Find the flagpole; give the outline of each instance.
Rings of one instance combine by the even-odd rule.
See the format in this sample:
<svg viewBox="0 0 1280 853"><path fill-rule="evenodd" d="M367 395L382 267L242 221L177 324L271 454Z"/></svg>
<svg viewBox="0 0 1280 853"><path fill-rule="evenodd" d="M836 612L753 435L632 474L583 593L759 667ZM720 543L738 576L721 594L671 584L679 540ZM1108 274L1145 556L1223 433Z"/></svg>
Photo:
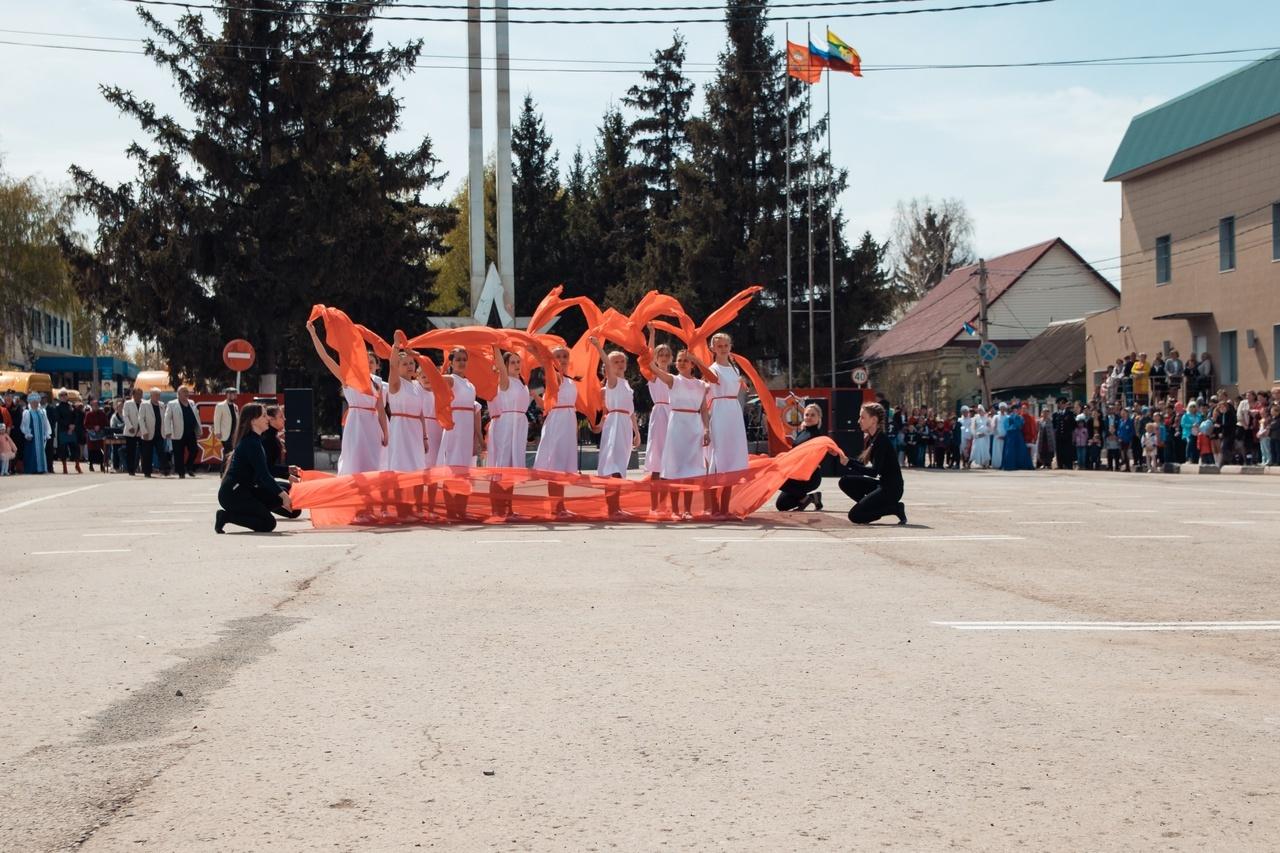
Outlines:
<svg viewBox="0 0 1280 853"><path fill-rule="evenodd" d="M808 276L807 287L808 301L809 387L816 387L816 374L814 315L814 272L813 199L812 130L811 124L812 104L812 81L808 86L808 109L806 115L806 179L808 210ZM807 47L811 42L811 27L807 24Z"/></svg>
<svg viewBox="0 0 1280 853"><path fill-rule="evenodd" d="M785 69L785 107L784 111L786 163L785 168L786 204L785 211L786 233L786 306L787 328L787 386L789 390L793 387L793 330L792 251L791 228L792 221L791 188L791 145L790 122L790 61L789 22L785 26L785 40L788 57Z"/></svg>
<svg viewBox="0 0 1280 853"><path fill-rule="evenodd" d="M835 246L834 239L835 175L832 154L831 101L832 75L828 69L827 80L827 138L829 181L828 220L829 296L829 307L831 382L833 396L838 383L836 374L837 358L836 302L837 287L834 272L834 258ZM828 28L828 42L831 35Z"/></svg>

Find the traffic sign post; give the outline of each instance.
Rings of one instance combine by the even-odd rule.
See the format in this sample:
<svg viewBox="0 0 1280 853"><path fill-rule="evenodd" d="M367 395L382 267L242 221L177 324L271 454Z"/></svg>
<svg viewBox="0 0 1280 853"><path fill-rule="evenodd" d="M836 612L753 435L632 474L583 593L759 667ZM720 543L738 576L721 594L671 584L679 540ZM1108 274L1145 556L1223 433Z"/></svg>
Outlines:
<svg viewBox="0 0 1280 853"><path fill-rule="evenodd" d="M250 368L254 365L256 357L255 348L245 339L233 339L226 344L222 352L223 361L225 366L236 373L235 392L240 393L241 372Z"/></svg>
<svg viewBox="0 0 1280 853"><path fill-rule="evenodd" d="M860 389L867 384L869 377L868 370L864 367L855 367L852 372L851 377L855 385Z"/></svg>
<svg viewBox="0 0 1280 853"><path fill-rule="evenodd" d="M999 351L997 345L991 341L985 341L979 348L979 358L985 364L992 362L998 357Z"/></svg>

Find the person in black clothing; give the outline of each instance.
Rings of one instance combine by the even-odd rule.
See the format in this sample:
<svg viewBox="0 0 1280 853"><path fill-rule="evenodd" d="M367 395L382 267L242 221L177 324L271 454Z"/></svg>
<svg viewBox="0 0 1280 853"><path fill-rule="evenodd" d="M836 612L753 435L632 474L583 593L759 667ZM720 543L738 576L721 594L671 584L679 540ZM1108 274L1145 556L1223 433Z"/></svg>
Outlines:
<svg viewBox="0 0 1280 853"><path fill-rule="evenodd" d="M1075 455L1073 440L1073 431L1075 427L1075 414L1067 407L1067 399L1060 396L1057 400L1058 409L1052 414L1051 422L1053 430L1056 457L1058 461L1058 468L1072 470Z"/></svg>
<svg viewBox="0 0 1280 853"><path fill-rule="evenodd" d="M258 532L271 532L277 524L271 512L278 507L291 511L288 493L282 490L269 471L261 437L268 427L266 412L260 404L252 403L244 406L241 412L235 449L218 492L219 509L215 517L215 532L224 534L224 526L231 523Z"/></svg>
<svg viewBox="0 0 1280 853"><path fill-rule="evenodd" d="M819 467L808 480L788 479L781 485L775 506L778 511L803 511L811 506L817 511L823 511L822 494L816 490L821 484L822 475ZM815 404L809 404L804 408L802 428L792 435L793 446L797 446L811 439L827 435L826 430L823 424L821 408ZM848 463L848 457L840 453L841 465Z"/></svg>
<svg viewBox="0 0 1280 853"><path fill-rule="evenodd" d="M284 450L282 440L282 432L284 428L284 419L282 407L270 404L265 410L268 421L268 427L262 435L262 441L269 471L280 487L286 492L290 491L291 485L298 478L298 468L284 464ZM272 511L276 514L286 518L299 518L301 510L289 510L282 507L275 507Z"/></svg>
<svg viewBox="0 0 1280 853"><path fill-rule="evenodd" d="M902 499L904 486L895 451L885 431L885 411L879 404L865 404L861 410L859 423L866 437L866 447L858 459L847 466L853 473L842 477L838 483L841 490L855 501L855 505L849 512L849 521L855 524L867 524L889 515L897 516L899 525L907 524L907 519Z"/></svg>

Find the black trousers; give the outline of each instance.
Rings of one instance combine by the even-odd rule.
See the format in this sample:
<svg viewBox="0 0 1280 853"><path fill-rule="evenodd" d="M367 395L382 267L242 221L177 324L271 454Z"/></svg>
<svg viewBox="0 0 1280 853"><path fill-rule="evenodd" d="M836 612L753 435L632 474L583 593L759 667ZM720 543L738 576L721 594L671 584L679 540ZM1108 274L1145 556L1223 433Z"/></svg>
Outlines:
<svg viewBox="0 0 1280 853"><path fill-rule="evenodd" d="M137 472L140 440L137 436L125 436L125 450L127 471L129 475L133 475Z"/></svg>
<svg viewBox="0 0 1280 853"><path fill-rule="evenodd" d="M775 506L778 511L792 511L799 508L807 494L817 489L821 483L821 474L815 474L815 476L807 480L788 479L781 485Z"/></svg>
<svg viewBox="0 0 1280 853"><path fill-rule="evenodd" d="M173 439L173 465L180 479L189 474L194 475L195 471L198 447L195 435L189 432L180 439Z"/></svg>
<svg viewBox="0 0 1280 853"><path fill-rule="evenodd" d="M1055 437L1055 451L1059 469L1072 469L1075 458L1075 454L1073 444L1071 438L1064 439L1061 437Z"/></svg>
<svg viewBox="0 0 1280 853"><path fill-rule="evenodd" d="M839 488L856 503L848 515L850 522L856 524L869 524L883 517L905 512L901 499L902 495L900 491L886 491L877 478L857 475L840 477Z"/></svg>
<svg viewBox="0 0 1280 853"><path fill-rule="evenodd" d="M154 455L162 446L162 439L155 438L149 439L143 439L139 438L139 450L141 454L141 466L144 476L150 477L153 471L154 465Z"/></svg>
<svg viewBox="0 0 1280 853"><path fill-rule="evenodd" d="M226 523L244 527L257 532L269 532L275 529L276 521L272 513L275 507L260 494L251 489L240 488L224 480L218 492L218 502L226 514L225 519Z"/></svg>

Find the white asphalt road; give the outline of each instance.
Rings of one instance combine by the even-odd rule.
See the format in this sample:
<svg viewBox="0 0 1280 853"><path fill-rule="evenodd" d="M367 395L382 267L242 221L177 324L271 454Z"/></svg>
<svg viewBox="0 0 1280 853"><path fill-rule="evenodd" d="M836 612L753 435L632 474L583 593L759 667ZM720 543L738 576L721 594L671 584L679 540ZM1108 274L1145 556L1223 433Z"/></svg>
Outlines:
<svg viewBox="0 0 1280 853"><path fill-rule="evenodd" d="M315 531L304 521L282 523L276 535L213 534L216 480L147 480L98 475L0 479L0 646L4 651L0 726L0 850L529 850L660 849L1276 850L1280 840L1280 480L1266 477L908 471L909 527L852 528L843 517L849 505L830 483L825 514L760 514L738 525L539 525Z"/></svg>

